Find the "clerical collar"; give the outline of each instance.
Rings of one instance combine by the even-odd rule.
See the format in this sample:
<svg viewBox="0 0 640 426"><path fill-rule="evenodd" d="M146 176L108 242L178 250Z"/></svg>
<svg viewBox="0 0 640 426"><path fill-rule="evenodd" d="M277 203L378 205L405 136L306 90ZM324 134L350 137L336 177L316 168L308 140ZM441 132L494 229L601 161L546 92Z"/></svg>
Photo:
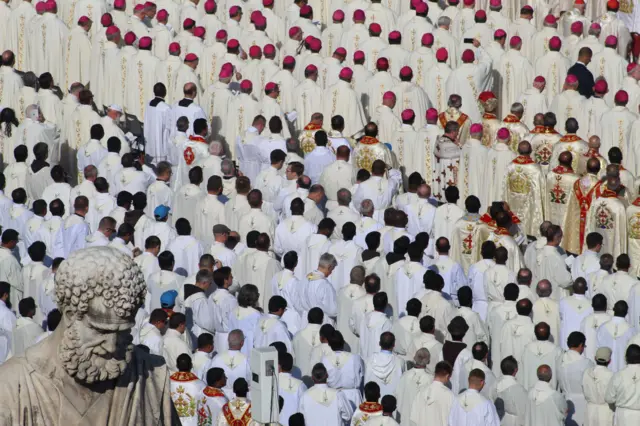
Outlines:
<svg viewBox="0 0 640 426"><path fill-rule="evenodd" d="M36 159L36 160L33 161L31 165L31 168L34 173L36 173L42 169L51 165L45 161Z"/></svg>
<svg viewBox="0 0 640 426"><path fill-rule="evenodd" d="M156 107L160 102L164 102L164 98L159 97L155 97L152 101L151 99L150 106L152 107Z"/></svg>
<svg viewBox="0 0 640 426"><path fill-rule="evenodd" d="M184 107L189 107L194 101L191 99L186 98L181 100L178 103L179 106Z"/></svg>

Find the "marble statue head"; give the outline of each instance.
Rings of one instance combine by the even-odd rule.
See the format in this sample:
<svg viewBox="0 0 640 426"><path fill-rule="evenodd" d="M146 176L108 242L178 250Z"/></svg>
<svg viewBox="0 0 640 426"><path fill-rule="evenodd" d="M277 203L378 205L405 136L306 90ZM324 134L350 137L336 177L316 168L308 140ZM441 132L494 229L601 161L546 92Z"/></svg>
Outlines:
<svg viewBox="0 0 640 426"><path fill-rule="evenodd" d="M55 276L55 290L58 307L63 315L64 336L58 349L58 356L65 371L77 381L88 384L115 379L122 374L131 358L133 348L131 330L135 323L134 318L146 295L146 285L141 271L131 258L118 250L106 247L93 247L75 252L61 264Z"/></svg>

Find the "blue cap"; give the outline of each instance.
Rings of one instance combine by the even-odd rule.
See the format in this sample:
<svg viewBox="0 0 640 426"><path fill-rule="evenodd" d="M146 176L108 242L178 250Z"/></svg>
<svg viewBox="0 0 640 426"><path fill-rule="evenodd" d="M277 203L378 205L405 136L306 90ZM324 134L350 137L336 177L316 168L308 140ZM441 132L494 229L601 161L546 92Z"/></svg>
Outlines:
<svg viewBox="0 0 640 426"><path fill-rule="evenodd" d="M158 205L154 210L154 215L156 218L163 219L167 216L171 208L165 205Z"/></svg>
<svg viewBox="0 0 640 426"><path fill-rule="evenodd" d="M178 296L178 292L175 290L170 290L163 293L162 294L160 298L161 306L163 308L169 308L174 306L175 304L175 300Z"/></svg>

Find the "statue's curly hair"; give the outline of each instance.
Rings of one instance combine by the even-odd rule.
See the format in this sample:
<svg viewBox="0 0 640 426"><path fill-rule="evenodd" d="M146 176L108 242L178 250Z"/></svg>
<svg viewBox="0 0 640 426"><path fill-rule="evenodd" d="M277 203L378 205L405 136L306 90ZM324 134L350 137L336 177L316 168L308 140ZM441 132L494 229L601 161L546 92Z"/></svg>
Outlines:
<svg viewBox="0 0 640 426"><path fill-rule="evenodd" d="M55 276L55 286L56 298L59 309L63 312L71 310L79 320L88 311L90 301L97 296L102 297L105 308L114 310L117 315L122 318L133 318L144 300L146 293L146 285L143 274L140 269L130 257L115 249L107 247L92 247L74 252L69 258L62 262Z"/></svg>

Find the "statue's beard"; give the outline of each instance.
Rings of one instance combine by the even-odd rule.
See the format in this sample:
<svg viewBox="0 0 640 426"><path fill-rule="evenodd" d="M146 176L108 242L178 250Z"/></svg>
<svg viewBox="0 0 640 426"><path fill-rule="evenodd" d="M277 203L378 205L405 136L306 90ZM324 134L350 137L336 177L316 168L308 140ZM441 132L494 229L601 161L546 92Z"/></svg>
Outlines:
<svg viewBox="0 0 640 426"><path fill-rule="evenodd" d="M109 353L98 343L82 343L79 337L79 324L75 320L65 331L58 351L58 355L63 367L69 375L79 381L87 384L116 379L123 374L132 356L133 347L131 343L132 339L119 339L114 353Z"/></svg>

